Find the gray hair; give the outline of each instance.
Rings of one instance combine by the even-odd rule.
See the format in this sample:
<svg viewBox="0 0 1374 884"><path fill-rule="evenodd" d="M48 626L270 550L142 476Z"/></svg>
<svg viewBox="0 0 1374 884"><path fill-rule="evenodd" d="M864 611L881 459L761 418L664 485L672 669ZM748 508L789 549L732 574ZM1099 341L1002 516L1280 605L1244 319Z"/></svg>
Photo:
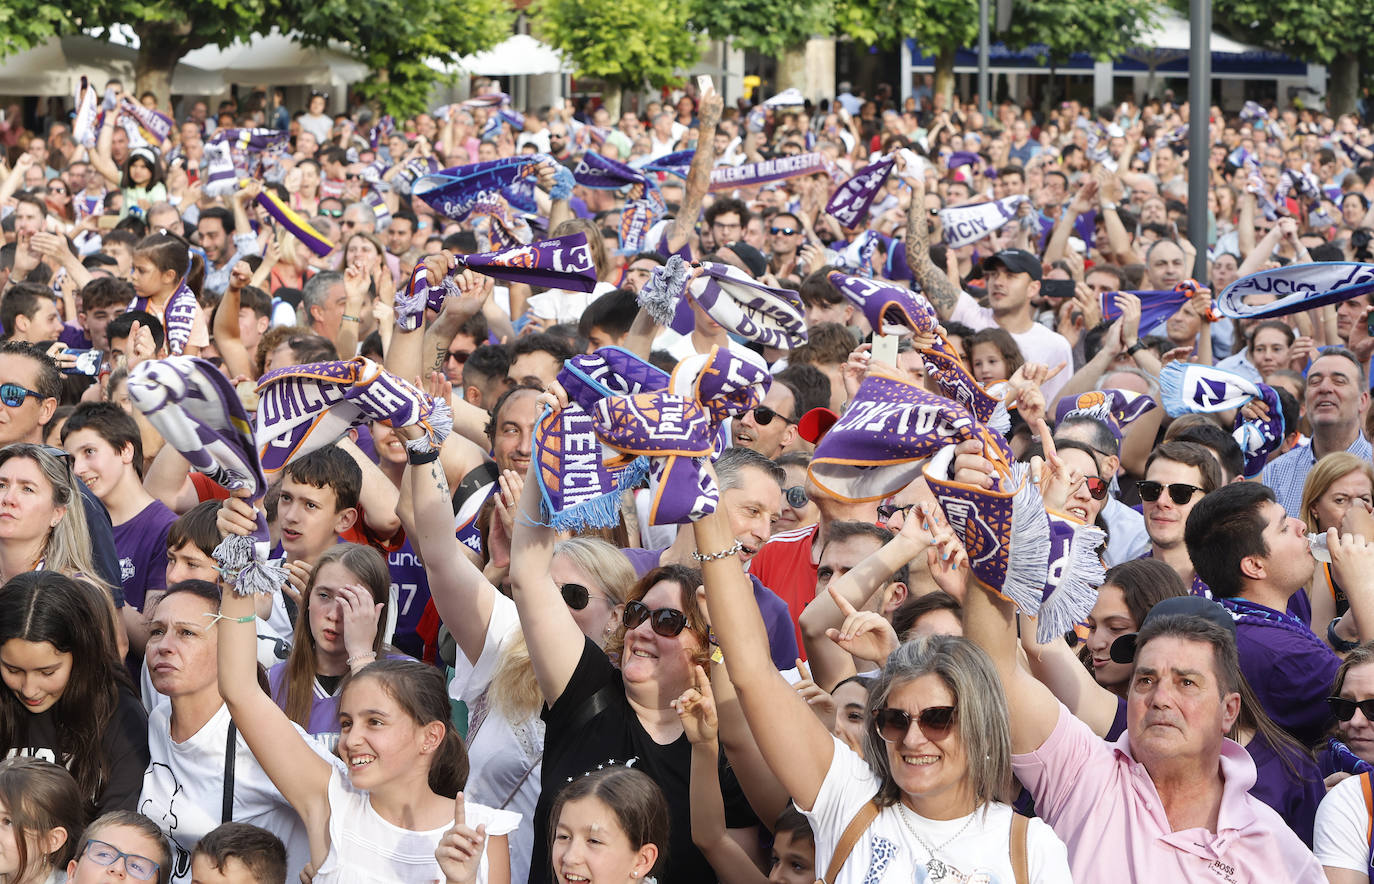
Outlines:
<svg viewBox="0 0 1374 884"><path fill-rule="evenodd" d="M366 203L362 202L355 202L348 206L344 213L344 218L351 214L357 217L362 226L370 230L375 231L377 223L377 219L374 209Z"/></svg>
<svg viewBox="0 0 1374 884"><path fill-rule="evenodd" d="M344 277L342 273L335 271L324 271L317 274L306 282L303 288L302 301L302 307L307 325L312 320L311 309L315 307L323 307L328 299L330 290L336 285L343 285Z"/></svg>
<svg viewBox="0 0 1374 884"><path fill-rule="evenodd" d="M1140 378L1146 382L1149 393L1153 398L1158 399L1160 394L1160 384L1156 377L1135 366L1126 366L1110 369L1102 375L1096 386L1097 391L1107 389L1104 385L1106 377L1115 374L1127 374Z"/></svg>
<svg viewBox="0 0 1374 884"><path fill-rule="evenodd" d="M870 688L870 709L864 736L864 757L882 784L874 800L881 807L893 806L901 799L902 791L894 780L888 756L888 745L878 732L872 711L885 707L893 691L925 675L937 675L955 697L958 734L951 733L950 738L961 739L968 766L966 777L974 795L976 808L997 801L1007 801L1012 793L1012 779L1009 714L1004 690L990 656L964 637L934 635L906 642L893 652Z"/></svg>
<svg viewBox="0 0 1374 884"><path fill-rule="evenodd" d="M732 447L725 450L716 462L715 466L720 492L740 487L743 482L743 470L750 467L760 470L775 480L781 488L786 482L785 472L770 458L752 449L741 447Z"/></svg>

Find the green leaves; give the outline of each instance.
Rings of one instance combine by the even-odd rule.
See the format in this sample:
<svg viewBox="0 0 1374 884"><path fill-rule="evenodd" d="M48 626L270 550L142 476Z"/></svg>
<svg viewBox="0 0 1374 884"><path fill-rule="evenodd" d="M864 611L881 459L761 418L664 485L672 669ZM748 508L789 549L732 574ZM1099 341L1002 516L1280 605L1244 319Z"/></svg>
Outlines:
<svg viewBox="0 0 1374 884"><path fill-rule="evenodd" d="M1152 25L1158 6L1156 0L1056 0L1052 3L1020 1L1014 4L1011 27L1000 37L1012 47L1045 46L1052 60L1061 60L1076 52L1086 52L1099 60L1108 60L1139 44L1141 35Z"/></svg>
<svg viewBox="0 0 1374 884"><path fill-rule="evenodd" d="M733 47L774 55L787 47L804 43L810 37L835 32L835 6L828 0L693 0L690 4L690 27L718 38L728 36Z"/></svg>
<svg viewBox="0 0 1374 884"><path fill-rule="evenodd" d="M1338 53L1348 52L1366 56L1374 45L1368 26L1368 4L1358 0L1328 0L1319 4L1304 0L1213 0L1214 21L1218 29L1238 40L1281 51L1305 61L1329 64Z"/></svg>
<svg viewBox="0 0 1374 884"><path fill-rule="evenodd" d="M658 0L538 0L531 10L533 31L542 40L568 53L581 76L597 77L624 87L663 86L680 81L682 69L695 65L702 53L699 38L688 29L690 11L686 5Z"/></svg>

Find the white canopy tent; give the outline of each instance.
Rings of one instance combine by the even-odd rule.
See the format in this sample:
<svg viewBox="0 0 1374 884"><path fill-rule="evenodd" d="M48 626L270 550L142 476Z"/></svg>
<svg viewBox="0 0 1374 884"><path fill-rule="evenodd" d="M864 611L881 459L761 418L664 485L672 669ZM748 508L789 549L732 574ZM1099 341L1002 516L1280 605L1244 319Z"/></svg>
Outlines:
<svg viewBox="0 0 1374 884"><path fill-rule="evenodd" d="M178 68L187 65L217 72L226 83L270 83L281 86L347 84L367 77L368 67L347 52L341 44L322 48L307 47L274 29L268 35L255 35L247 41L237 41L227 48L205 47L186 54Z"/></svg>
<svg viewBox="0 0 1374 884"><path fill-rule="evenodd" d="M1180 12L1162 5L1155 14L1153 27L1142 34L1138 47L1127 51L1125 55L1145 63L1159 64L1187 56L1191 43L1191 33L1189 21ZM1248 45L1229 38L1212 30L1209 41L1210 53L1243 54L1264 51L1260 48Z"/></svg>
<svg viewBox="0 0 1374 884"><path fill-rule="evenodd" d="M74 97L82 75L101 89L109 78L118 78L130 89L134 81L134 67L137 50L126 45L83 34L52 38L42 45L0 60L0 94L48 97L55 96ZM221 91L226 84L218 72L197 65L183 62L175 71L171 88L178 93L210 94Z"/></svg>
<svg viewBox="0 0 1374 884"><path fill-rule="evenodd" d="M527 34L515 34L492 49L460 58L459 67L468 74L484 76L505 76L573 73L574 68L563 56L562 52L547 45Z"/></svg>

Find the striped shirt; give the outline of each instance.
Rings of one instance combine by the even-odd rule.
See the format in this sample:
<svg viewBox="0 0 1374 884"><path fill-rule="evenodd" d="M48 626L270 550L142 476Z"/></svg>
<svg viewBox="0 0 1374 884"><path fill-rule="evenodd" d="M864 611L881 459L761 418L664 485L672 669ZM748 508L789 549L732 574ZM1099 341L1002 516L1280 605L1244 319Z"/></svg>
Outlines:
<svg viewBox="0 0 1374 884"><path fill-rule="evenodd" d="M1303 518L1301 511L1301 500L1307 475L1316 461L1311 440L1306 444L1299 446L1268 463L1261 472L1260 481L1274 491L1278 503L1284 507L1290 517ZM1366 462L1374 458L1374 446L1360 433L1346 451Z"/></svg>

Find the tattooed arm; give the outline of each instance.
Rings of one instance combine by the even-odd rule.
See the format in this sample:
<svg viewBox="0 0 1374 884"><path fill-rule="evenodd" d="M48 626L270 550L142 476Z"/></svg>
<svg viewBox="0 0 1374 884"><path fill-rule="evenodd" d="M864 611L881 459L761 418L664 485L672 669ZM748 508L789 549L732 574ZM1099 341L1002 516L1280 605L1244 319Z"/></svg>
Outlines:
<svg viewBox="0 0 1374 884"><path fill-rule="evenodd" d="M941 321L947 321L957 304L961 293L951 282L944 271L935 266L930 257L929 227L924 205L924 180L917 176L907 179L913 189L907 222L906 249L907 258L915 279L923 293L934 307Z"/></svg>
<svg viewBox="0 0 1374 884"><path fill-rule="evenodd" d="M710 174L715 162L714 151L714 137L723 107L723 100L719 93L713 92L702 98L699 113L697 146L687 176L684 200L668 233L667 247L671 255L690 242L690 235L695 227L702 203L710 187Z"/></svg>

